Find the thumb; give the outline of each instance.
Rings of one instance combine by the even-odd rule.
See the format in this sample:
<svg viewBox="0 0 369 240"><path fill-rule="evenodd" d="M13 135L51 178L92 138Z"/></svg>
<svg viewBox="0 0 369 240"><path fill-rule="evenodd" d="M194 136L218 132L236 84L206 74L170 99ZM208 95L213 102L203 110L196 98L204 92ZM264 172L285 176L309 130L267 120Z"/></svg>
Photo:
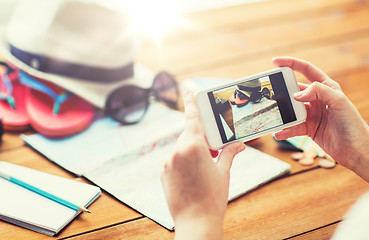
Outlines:
<svg viewBox="0 0 369 240"><path fill-rule="evenodd" d="M240 152L244 150L246 146L245 147L244 143L233 143L224 147L219 156L218 161L219 166L225 170L228 171L230 170L234 157Z"/></svg>
<svg viewBox="0 0 369 240"><path fill-rule="evenodd" d="M318 82L313 82L311 85L304 90L296 93L295 92L294 97L297 101L304 102L311 102L316 100L320 101L324 104L329 105L340 97L341 94L335 90L328 86L322 83Z"/></svg>

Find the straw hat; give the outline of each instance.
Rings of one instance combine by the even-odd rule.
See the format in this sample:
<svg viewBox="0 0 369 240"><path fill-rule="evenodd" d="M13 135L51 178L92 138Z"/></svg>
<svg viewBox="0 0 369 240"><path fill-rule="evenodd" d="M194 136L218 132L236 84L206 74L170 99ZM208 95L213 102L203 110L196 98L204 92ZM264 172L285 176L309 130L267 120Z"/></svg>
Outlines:
<svg viewBox="0 0 369 240"><path fill-rule="evenodd" d="M244 94L248 97L251 97L251 94L254 92L259 92L261 89L261 83L260 79L254 79L256 80L247 81L243 83L238 84L238 90L241 90L243 94Z"/></svg>
<svg viewBox="0 0 369 240"><path fill-rule="evenodd" d="M1 29L0 38L0 55L17 67L31 75L54 83L80 96L98 107L104 108L106 98L111 91L119 86L135 80L135 73L133 60L136 54L136 47L131 29L131 23L127 13L115 10L111 7L104 5L105 1L61 0L24 0L18 4L7 26Z"/></svg>

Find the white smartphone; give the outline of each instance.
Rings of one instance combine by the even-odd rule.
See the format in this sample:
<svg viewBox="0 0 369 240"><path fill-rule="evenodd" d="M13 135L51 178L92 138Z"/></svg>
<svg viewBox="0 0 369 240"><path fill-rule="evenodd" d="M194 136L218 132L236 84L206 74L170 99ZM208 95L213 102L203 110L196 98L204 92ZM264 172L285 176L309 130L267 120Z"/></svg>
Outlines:
<svg viewBox="0 0 369 240"><path fill-rule="evenodd" d="M293 70L286 67L271 70L250 76L232 81L228 83L202 90L196 93L196 98L209 147L214 150L220 149L226 145L236 141L241 141L245 142L273 132L299 124L305 121L307 115L305 107L303 103L294 100L293 94L299 90Z"/></svg>

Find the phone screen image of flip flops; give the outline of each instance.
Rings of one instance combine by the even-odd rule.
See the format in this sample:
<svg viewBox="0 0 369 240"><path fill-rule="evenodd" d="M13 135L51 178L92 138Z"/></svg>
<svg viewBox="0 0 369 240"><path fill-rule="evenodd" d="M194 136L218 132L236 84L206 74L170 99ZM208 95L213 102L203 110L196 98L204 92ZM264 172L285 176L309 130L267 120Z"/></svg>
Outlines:
<svg viewBox="0 0 369 240"><path fill-rule="evenodd" d="M211 104L214 115L223 143L249 136L264 131L295 121L296 117L293 108L282 72L278 72L273 74L250 80L220 89L208 92L208 96Z"/></svg>

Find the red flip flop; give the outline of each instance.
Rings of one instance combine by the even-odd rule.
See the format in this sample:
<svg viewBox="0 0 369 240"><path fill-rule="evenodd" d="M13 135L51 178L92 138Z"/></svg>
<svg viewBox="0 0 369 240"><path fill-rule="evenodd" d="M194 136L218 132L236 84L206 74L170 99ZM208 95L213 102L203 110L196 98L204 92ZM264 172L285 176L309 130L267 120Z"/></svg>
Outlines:
<svg viewBox="0 0 369 240"><path fill-rule="evenodd" d="M20 78L21 82L29 87L26 92L25 96L26 102L26 109L30 119L31 126L38 132L49 137L62 137L78 133L87 128L92 122L94 114L94 109L92 105L83 99L66 91L52 83L36 79L21 71L20 74Z"/></svg>
<svg viewBox="0 0 369 240"><path fill-rule="evenodd" d="M19 82L17 78L16 70L4 62L0 62L0 65L6 67L6 72L1 76L0 81L0 117L3 124L4 130L9 131L23 131L29 128L30 120L26 110L24 97L26 91L26 87Z"/></svg>

